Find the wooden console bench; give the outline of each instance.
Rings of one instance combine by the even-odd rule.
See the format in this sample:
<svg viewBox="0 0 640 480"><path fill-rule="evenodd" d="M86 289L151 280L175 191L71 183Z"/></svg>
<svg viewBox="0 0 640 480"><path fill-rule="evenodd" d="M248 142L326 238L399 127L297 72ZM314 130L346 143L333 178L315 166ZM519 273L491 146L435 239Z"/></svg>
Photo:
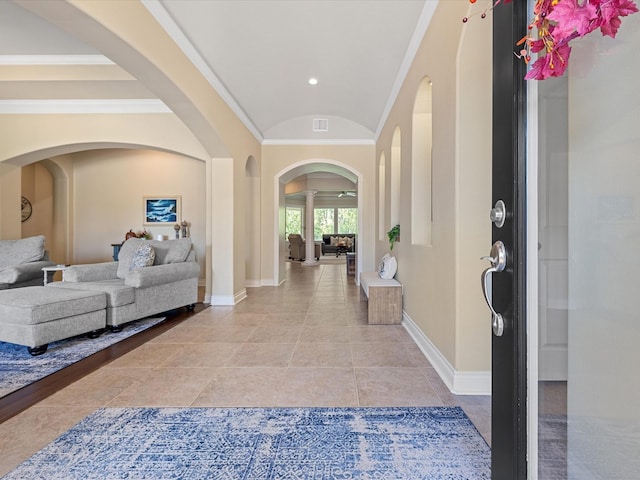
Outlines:
<svg viewBox="0 0 640 480"><path fill-rule="evenodd" d="M360 284L368 300L368 324L400 324L402 320L402 284L394 279L384 279L380 278L377 272L364 272L360 274Z"/></svg>

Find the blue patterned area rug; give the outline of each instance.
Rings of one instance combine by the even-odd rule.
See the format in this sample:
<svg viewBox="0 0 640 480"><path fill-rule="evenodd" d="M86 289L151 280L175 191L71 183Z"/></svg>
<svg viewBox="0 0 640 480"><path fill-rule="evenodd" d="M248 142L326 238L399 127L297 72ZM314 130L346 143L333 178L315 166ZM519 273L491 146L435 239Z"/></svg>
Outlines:
<svg viewBox="0 0 640 480"><path fill-rule="evenodd" d="M439 480L490 480L490 449L463 411L457 407L380 408L107 408L98 410L7 475L4 479L154 479L230 479L255 480L284 479L308 480L359 479L404 480L420 479Z"/></svg>
<svg viewBox="0 0 640 480"><path fill-rule="evenodd" d="M165 317L156 317L138 320L126 324L121 332L113 333L108 330L96 339L90 339L85 335L81 335L50 344L45 354L33 357L28 352L26 347L0 341L0 398L8 394L47 376L122 340L151 327L163 321Z"/></svg>

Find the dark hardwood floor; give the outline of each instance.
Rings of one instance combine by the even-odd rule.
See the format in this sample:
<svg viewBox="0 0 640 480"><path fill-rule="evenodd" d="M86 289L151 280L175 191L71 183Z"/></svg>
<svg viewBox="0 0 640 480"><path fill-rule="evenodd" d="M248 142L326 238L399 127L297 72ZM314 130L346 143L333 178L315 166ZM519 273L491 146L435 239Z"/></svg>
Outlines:
<svg viewBox="0 0 640 480"><path fill-rule="evenodd" d="M162 322L154 326L102 350L46 377L5 396L0 399L0 424L83 377L163 333L183 321L208 307L209 304L197 303L193 311L189 311L185 308L178 309L163 313L167 318Z"/></svg>

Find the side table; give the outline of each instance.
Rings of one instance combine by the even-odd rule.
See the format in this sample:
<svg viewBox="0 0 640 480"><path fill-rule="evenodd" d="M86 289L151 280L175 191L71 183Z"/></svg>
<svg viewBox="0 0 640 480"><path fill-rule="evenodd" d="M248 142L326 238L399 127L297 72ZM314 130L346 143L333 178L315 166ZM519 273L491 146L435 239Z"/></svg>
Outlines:
<svg viewBox="0 0 640 480"><path fill-rule="evenodd" d="M346 265L347 275L350 276L355 276L356 270L356 253L351 252L347 252L349 253L346 253Z"/></svg>
<svg viewBox="0 0 640 480"><path fill-rule="evenodd" d="M122 243L112 243L111 246L113 250L112 256L113 260L114 261L118 261L119 252L124 242L120 242Z"/></svg>
<svg viewBox="0 0 640 480"><path fill-rule="evenodd" d="M48 284L48 273L52 271L54 275L56 271L62 271L69 267L69 265L59 264L59 265L47 267L43 267L42 270L44 275L43 284L46 285Z"/></svg>

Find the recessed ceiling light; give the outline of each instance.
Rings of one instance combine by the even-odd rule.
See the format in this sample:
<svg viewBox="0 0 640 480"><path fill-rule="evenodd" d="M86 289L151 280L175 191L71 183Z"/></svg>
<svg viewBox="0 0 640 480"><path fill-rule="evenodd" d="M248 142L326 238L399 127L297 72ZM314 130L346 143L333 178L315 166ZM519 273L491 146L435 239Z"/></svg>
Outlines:
<svg viewBox="0 0 640 480"><path fill-rule="evenodd" d="M309 79L308 82L311 85L317 85L318 83L318 79L313 77Z"/></svg>

